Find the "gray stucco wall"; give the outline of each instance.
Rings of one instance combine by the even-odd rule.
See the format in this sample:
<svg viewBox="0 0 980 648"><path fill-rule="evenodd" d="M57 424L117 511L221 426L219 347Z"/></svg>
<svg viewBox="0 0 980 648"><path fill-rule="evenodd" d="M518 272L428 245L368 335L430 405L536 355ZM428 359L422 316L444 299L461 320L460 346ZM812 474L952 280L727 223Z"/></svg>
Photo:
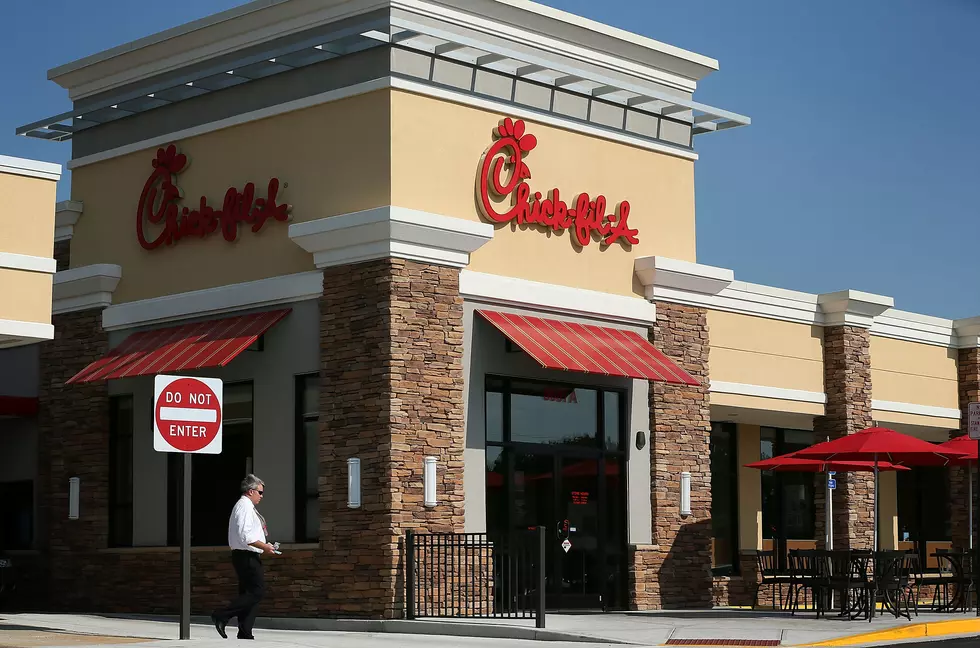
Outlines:
<svg viewBox="0 0 980 648"><path fill-rule="evenodd" d="M628 402L627 457L628 485L627 518L628 543L648 544L652 538L651 523L648 381L572 373L545 369L525 354L505 353L505 337L492 325L475 312L484 305L468 301L464 306L464 374L466 381L464 410L466 437L464 476L465 498L465 527L467 532L486 532L485 451L485 375L490 374L538 379L548 379L587 386L611 387L626 390ZM636 449L635 442L636 431L643 431L648 441L641 451ZM577 318L546 315L550 318L594 324L600 323ZM528 312L492 305L493 310L508 312ZM634 327L621 327L633 329L645 336L646 330Z"/></svg>
<svg viewBox="0 0 980 648"><path fill-rule="evenodd" d="M289 543L295 539L295 376L319 371L319 308L317 300L289 304L293 311L266 334L264 351L260 352L245 351L227 367L186 373L218 378L226 382L253 381L253 472L267 482L268 492L262 504L262 511L267 520L271 539ZM133 541L135 546L163 546L167 539L167 459L165 454L153 451L152 416L153 377L110 381L110 394L134 394L134 528ZM116 345L127 335L128 330L110 334L110 345Z"/></svg>

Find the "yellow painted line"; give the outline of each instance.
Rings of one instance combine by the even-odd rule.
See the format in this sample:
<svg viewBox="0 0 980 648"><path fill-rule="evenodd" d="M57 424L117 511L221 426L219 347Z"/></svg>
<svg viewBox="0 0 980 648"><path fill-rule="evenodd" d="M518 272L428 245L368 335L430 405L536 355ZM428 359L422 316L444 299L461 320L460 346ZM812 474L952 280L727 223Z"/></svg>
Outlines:
<svg viewBox="0 0 980 648"><path fill-rule="evenodd" d="M877 631L847 636L826 641L799 645L804 646L850 646L869 643L915 639L963 634L980 633L980 618L974 619L954 620L930 622L915 624Z"/></svg>

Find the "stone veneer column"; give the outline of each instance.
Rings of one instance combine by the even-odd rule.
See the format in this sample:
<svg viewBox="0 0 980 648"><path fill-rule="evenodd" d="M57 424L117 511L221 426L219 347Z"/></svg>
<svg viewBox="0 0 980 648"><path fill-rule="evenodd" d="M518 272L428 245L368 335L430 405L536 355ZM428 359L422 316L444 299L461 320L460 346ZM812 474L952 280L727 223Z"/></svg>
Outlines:
<svg viewBox="0 0 980 648"><path fill-rule="evenodd" d="M857 432L872 425L871 363L870 358L870 330L860 327L843 325L826 327L824 331L824 377L826 397L825 415L814 420L814 429L817 442L835 439ZM850 473L837 473L837 488L833 494L834 549L869 549L873 548L874 479L872 473ZM826 498L822 482L815 488L817 546L824 547L826 533L825 516Z"/></svg>
<svg viewBox="0 0 980 648"><path fill-rule="evenodd" d="M708 331L706 309L657 301L657 322L650 335L651 341L661 350L700 382L699 386L670 385L651 381L650 395L651 439L651 487L653 546L634 548L630 569L631 608L708 607L712 606L711 537L710 415L708 371ZM680 479L682 471L691 473L691 516L680 516Z"/></svg>
<svg viewBox="0 0 980 648"><path fill-rule="evenodd" d="M463 532L463 309L457 268L389 258L325 269L321 302L320 489L323 592L326 613L379 618L401 617L403 610L404 572L404 532L409 529L424 532ZM438 457L438 505L430 509L423 506L423 459L426 455ZM347 509L347 460L350 456L361 458L361 508Z"/></svg>
<svg viewBox="0 0 980 648"><path fill-rule="evenodd" d="M975 507L976 501L980 494L976 485L976 467L971 474L967 467L950 467L950 486L952 537L954 547L965 548L969 547L968 507ZM958 354L958 374L959 404L961 412L961 430L951 433L951 437L959 436L968 432L968 410L970 402L980 402L980 348L975 346L971 348L960 348ZM973 494L973 502L969 501L969 488L967 479L974 479ZM975 518L973 531L975 534L980 521Z"/></svg>
<svg viewBox="0 0 980 648"><path fill-rule="evenodd" d="M106 382L66 385L67 380L91 362L103 357L108 349L108 337L101 325L102 308L53 315L55 339L40 344L38 495L38 542L43 558L50 609L90 610L90 593L81 584L97 581L102 565L85 557L107 546L108 529L109 422L108 389ZM80 477L79 520L68 520L68 491L70 477Z"/></svg>

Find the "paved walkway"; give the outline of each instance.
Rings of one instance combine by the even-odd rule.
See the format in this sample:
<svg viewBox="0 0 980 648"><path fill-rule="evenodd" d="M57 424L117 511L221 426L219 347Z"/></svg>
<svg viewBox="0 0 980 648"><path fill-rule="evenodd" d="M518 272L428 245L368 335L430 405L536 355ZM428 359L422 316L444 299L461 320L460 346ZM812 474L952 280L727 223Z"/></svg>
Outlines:
<svg viewBox="0 0 980 648"><path fill-rule="evenodd" d="M811 613L792 617L785 613L721 609L706 611L668 611L598 614L549 614L545 631L535 631L532 620L460 620L370 621L315 619L259 619L256 625L257 642L248 642L248 647L293 645L313 648L330 647L418 646L428 648L447 646L483 646L508 637L506 645L556 648L562 645L584 648L588 645L629 644L643 646L682 645L692 640L765 640L787 646L833 641L861 633L892 629L913 630L926 622L956 621L956 633L980 633L980 619L973 615L924 613L910 622L890 616L878 617L871 621L846 621L834 618L816 620ZM178 638L177 620L94 615L0 614L0 646L124 645L130 648L174 647L169 641ZM228 642L220 639L206 619L195 618L190 643L196 648L229 647ZM230 626L229 640L238 643ZM910 633L909 640L923 636Z"/></svg>

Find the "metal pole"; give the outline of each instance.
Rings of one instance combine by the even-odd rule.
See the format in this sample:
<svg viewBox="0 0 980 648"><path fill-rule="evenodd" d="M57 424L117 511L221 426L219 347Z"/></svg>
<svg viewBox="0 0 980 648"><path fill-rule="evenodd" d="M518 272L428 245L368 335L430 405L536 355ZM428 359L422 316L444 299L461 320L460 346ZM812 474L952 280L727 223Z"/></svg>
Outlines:
<svg viewBox="0 0 980 648"><path fill-rule="evenodd" d="M826 538L825 545L828 550L833 550L834 541L833 538L833 512L832 499L833 491L830 487L830 475L828 474L825 486L826 490L826 505L825 509L826 519Z"/></svg>
<svg viewBox="0 0 980 648"><path fill-rule="evenodd" d="M879 499L878 498L879 480L878 457L876 453L875 457L874 470L874 551L878 550L879 543L878 532Z"/></svg>
<svg viewBox="0 0 980 648"><path fill-rule="evenodd" d="M406 536L406 618L410 620L415 620L415 539L413 530L407 530Z"/></svg>
<svg viewBox="0 0 980 648"><path fill-rule="evenodd" d="M546 565L545 561L546 549L546 535L544 526L538 526L539 548L538 555L538 582L537 586L538 594L536 617L536 628L545 628L545 607Z"/></svg>
<svg viewBox="0 0 980 648"><path fill-rule="evenodd" d="M180 565L181 598L180 615L180 640L190 640L190 565L191 523L191 468L192 454L184 452L182 465L181 532Z"/></svg>
<svg viewBox="0 0 980 648"><path fill-rule="evenodd" d="M974 516L973 493L973 468L972 463L967 465L968 473L968 524L969 546L971 550L974 548L974 528L973 524Z"/></svg>

